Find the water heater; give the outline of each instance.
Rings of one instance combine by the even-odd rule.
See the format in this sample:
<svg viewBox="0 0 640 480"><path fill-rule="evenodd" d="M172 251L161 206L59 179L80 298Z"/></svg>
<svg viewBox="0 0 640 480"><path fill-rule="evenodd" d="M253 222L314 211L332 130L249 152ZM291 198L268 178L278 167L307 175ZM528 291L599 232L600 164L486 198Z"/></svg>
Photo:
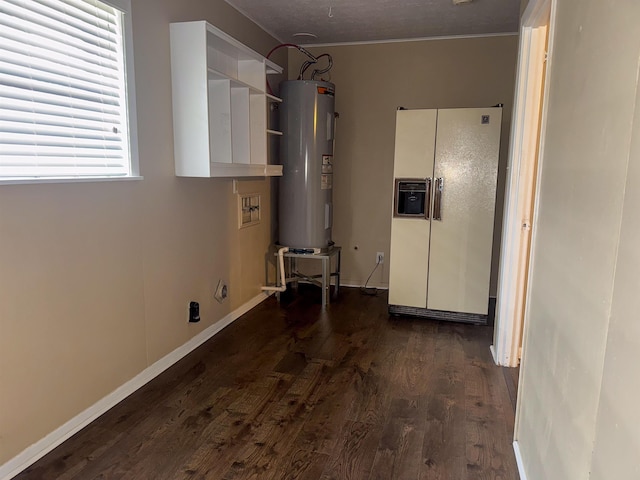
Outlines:
<svg viewBox="0 0 640 480"><path fill-rule="evenodd" d="M280 83L280 95L283 101L280 107L280 127L283 133L280 152L283 169L283 175L280 180L279 197L279 244L293 248L316 248L325 249L333 244L331 237L333 210L332 200L335 105L334 96L335 88L332 83L309 80L293 80Z"/></svg>

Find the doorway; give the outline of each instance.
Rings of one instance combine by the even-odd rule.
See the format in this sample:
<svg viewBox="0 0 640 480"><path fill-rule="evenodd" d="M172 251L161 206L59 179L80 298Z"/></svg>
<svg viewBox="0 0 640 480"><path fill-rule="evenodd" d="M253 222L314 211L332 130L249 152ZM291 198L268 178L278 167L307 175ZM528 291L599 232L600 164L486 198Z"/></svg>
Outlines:
<svg viewBox="0 0 640 480"><path fill-rule="evenodd" d="M507 367L517 367L520 363L522 351L530 257L530 249L534 227L537 181L543 137L545 113L546 79L551 59L547 56L552 39L555 0L530 0L522 16L513 124L511 133L509 167L499 272L494 338L491 350L495 363Z"/></svg>

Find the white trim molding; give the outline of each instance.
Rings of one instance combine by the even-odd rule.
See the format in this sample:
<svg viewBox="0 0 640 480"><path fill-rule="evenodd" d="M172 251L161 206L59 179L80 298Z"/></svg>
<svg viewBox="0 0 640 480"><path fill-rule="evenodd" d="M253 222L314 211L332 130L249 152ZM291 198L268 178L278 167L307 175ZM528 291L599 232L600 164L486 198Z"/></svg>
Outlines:
<svg viewBox="0 0 640 480"><path fill-rule="evenodd" d="M498 366L499 364L499 363L494 345L490 345L490 350L494 363L496 363Z"/></svg>
<svg viewBox="0 0 640 480"><path fill-rule="evenodd" d="M261 293L195 336L185 343L151 365L130 380L29 447L0 467L0 480L9 480L27 468L130 395L155 378L243 315L266 299L270 294Z"/></svg>
<svg viewBox="0 0 640 480"><path fill-rule="evenodd" d="M306 48L321 48L343 46L372 45L379 44L417 42L450 40L499 37L510 36L515 36L519 35L519 32L504 32L502 33L472 34L460 35L437 36L429 37L405 38L383 39L364 41L338 42L334 43L322 43L304 44L298 45Z"/></svg>
<svg viewBox="0 0 640 480"><path fill-rule="evenodd" d="M340 280L340 288L344 287L353 288L363 288L364 286L361 281L353 280ZM375 288L379 290L388 290L388 283L379 284L375 284L369 283L366 288ZM335 281L332 281L331 285L335 285Z"/></svg>
<svg viewBox="0 0 640 480"><path fill-rule="evenodd" d="M521 453L518 442L514 440L513 444L513 448L515 456L519 474L521 480L527 480L527 476L524 467L523 459Z"/></svg>
<svg viewBox="0 0 640 480"><path fill-rule="evenodd" d="M535 226L535 202L538 172L542 149L545 118L546 77L550 67L550 59L546 54L547 34L551 40L553 24L550 0L531 0L522 17L513 122L511 133L507 181L498 284L498 297L492 354L496 363L501 366L514 367L519 364L525 314L531 239Z"/></svg>

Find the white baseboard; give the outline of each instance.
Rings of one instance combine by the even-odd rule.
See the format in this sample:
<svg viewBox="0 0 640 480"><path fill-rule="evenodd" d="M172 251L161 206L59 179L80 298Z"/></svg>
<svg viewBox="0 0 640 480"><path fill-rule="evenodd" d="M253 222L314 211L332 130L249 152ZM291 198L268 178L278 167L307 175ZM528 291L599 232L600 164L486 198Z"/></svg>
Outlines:
<svg viewBox="0 0 640 480"><path fill-rule="evenodd" d="M0 466L0 480L9 480L41 458L124 399L159 375L241 316L268 298L269 294L261 293L198 334L185 343L151 365L127 382L61 426L38 441L4 464Z"/></svg>
<svg viewBox="0 0 640 480"><path fill-rule="evenodd" d="M360 282L347 280L345 281L341 281L340 284L341 287L361 288L363 286ZM375 288L379 290L388 290L388 285L374 285L370 284L366 286L368 287L366 288Z"/></svg>
<svg viewBox="0 0 640 480"><path fill-rule="evenodd" d="M520 478L520 480L527 480L527 477L524 468L523 460L522 457L518 442L517 441L517 440L513 442L513 447L517 465Z"/></svg>
<svg viewBox="0 0 640 480"><path fill-rule="evenodd" d="M497 365L499 365L495 348L493 344L489 346L494 363Z"/></svg>

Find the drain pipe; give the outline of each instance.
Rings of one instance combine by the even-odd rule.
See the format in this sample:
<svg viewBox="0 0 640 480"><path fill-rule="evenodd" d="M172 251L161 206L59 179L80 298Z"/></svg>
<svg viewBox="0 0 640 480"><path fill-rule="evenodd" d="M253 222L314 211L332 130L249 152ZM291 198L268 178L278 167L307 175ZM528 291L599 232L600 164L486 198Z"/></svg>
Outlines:
<svg viewBox="0 0 640 480"><path fill-rule="evenodd" d="M287 286L286 285L286 280L284 266L284 253L289 252L289 247L283 247L278 250L278 258L280 274L280 281L281 285L280 287L272 286L265 286L261 287L261 291L278 292L282 292L286 291Z"/></svg>

